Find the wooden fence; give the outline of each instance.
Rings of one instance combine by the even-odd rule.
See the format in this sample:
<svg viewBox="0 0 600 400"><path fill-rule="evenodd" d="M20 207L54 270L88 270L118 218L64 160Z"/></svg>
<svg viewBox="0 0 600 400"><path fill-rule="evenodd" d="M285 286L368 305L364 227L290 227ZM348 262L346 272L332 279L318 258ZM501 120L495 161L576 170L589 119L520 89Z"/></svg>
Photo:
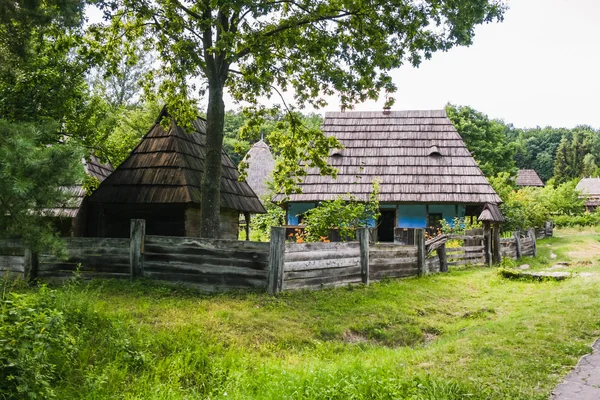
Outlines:
<svg viewBox="0 0 600 400"><path fill-rule="evenodd" d="M120 278L135 279L140 277L194 286L208 292L242 289L266 290L273 294L285 290L312 289L388 279L448 271L448 266L490 263L489 250L481 234L440 236L426 242L424 229L415 230L414 245L388 243L382 244L369 244L369 234L366 228L358 230L358 241L342 243L286 243L285 228L272 228L271 243L146 235L144 220L132 220L130 239L98 238L65 238L66 257L44 254L36 255L26 249L17 241L0 241L0 271L23 276L29 279L40 278L54 280L62 280L72 277L77 270L83 278ZM518 237L501 241L504 256L516 256L535 254L535 233L532 229L525 238ZM465 240L466 246L447 248L446 243L452 239Z"/></svg>
<svg viewBox="0 0 600 400"><path fill-rule="evenodd" d="M511 238L504 238L500 239L501 248L500 252L503 258L504 257L515 259L519 259L524 256L531 256L535 257L537 254L537 230L531 229L525 233L521 232L515 232Z"/></svg>

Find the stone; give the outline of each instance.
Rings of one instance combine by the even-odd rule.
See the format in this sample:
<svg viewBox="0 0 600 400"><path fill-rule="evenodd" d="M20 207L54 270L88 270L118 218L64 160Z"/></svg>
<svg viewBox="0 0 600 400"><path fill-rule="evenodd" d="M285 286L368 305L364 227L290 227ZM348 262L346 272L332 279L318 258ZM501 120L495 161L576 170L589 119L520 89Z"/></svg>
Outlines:
<svg viewBox="0 0 600 400"><path fill-rule="evenodd" d="M525 270L530 269L530 265L526 264L523 264L516 268L520 270Z"/></svg>

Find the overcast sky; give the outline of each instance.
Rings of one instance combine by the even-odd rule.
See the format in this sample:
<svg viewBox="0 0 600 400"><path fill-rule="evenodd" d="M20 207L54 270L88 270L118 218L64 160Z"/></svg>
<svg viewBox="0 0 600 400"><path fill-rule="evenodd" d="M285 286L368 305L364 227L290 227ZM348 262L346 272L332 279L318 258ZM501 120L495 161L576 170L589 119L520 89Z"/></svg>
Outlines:
<svg viewBox="0 0 600 400"><path fill-rule="evenodd" d="M446 53L437 53L417 69L406 67L392 74L399 89L394 109L441 109L448 102L460 105L469 105L495 118L500 118L519 127L551 126L568 128L584 123L600 129L600 0L512 0L503 22L477 27L474 43L471 47L456 48ZM382 102L359 105L356 109L361 110L381 109ZM337 110L339 106L331 104L330 110Z"/></svg>
<svg viewBox="0 0 600 400"><path fill-rule="evenodd" d="M396 100L394 110L415 109L441 109L449 102L459 105L469 105L493 118L499 118L518 127L552 126L557 127L573 127L583 123L600 129L600 0L509 0L510 7L503 22L478 26L472 47L455 48L446 53L436 53L431 60L425 60L418 69L407 66L392 73L399 90L394 96ZM371 102L358 105L356 110L380 110L384 99L377 103ZM325 111L339 111L339 102L333 97ZM235 104L228 102L227 108L238 108ZM92 12L91 19L97 21L98 15Z"/></svg>

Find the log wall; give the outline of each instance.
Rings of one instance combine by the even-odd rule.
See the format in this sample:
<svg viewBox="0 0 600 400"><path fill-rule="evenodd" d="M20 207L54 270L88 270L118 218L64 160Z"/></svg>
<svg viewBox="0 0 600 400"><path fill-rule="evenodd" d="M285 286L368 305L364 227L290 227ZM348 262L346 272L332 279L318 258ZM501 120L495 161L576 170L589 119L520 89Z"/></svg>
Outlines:
<svg viewBox="0 0 600 400"><path fill-rule="evenodd" d="M417 246L413 246L389 243L372 244L369 248L370 263L369 267L371 280L380 280L387 277L394 278L412 276L418 275L419 270L417 261L418 251Z"/></svg>
<svg viewBox="0 0 600 400"><path fill-rule="evenodd" d="M84 279L101 278L123 278L128 279L130 275L129 253L130 249L129 239L115 238L64 238L66 257L58 257L54 255L43 253L38 255L38 267L36 277L51 280L62 280L71 278L77 270Z"/></svg>
<svg viewBox="0 0 600 400"><path fill-rule="evenodd" d="M0 275L9 274L24 274L24 261L25 249L21 241L17 240L0 240Z"/></svg>
<svg viewBox="0 0 600 400"><path fill-rule="evenodd" d="M326 287L345 285L352 283L358 283L362 282L360 248L359 242L331 242L329 243L286 243L283 270L283 290L306 289L315 289Z"/></svg>
<svg viewBox="0 0 600 400"><path fill-rule="evenodd" d="M219 240L182 237L160 236L146 236L144 246L142 276L152 279L175 282L192 285L210 292L249 288L266 288L269 262L269 243L265 243L231 240Z"/></svg>

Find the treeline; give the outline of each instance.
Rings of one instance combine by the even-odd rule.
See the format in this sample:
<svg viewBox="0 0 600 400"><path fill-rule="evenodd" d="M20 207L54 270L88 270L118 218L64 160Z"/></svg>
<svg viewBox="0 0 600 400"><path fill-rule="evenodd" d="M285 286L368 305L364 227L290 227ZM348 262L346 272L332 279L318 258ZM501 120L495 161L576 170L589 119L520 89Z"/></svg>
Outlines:
<svg viewBox="0 0 600 400"><path fill-rule="evenodd" d="M468 106L459 106L448 104L447 113L488 179L504 171L514 176L518 169L534 169L543 181L557 185L581 177L596 177L599 173L597 162L600 156L600 130L583 125L571 129L550 127L521 129L497 119L490 119L487 115Z"/></svg>

